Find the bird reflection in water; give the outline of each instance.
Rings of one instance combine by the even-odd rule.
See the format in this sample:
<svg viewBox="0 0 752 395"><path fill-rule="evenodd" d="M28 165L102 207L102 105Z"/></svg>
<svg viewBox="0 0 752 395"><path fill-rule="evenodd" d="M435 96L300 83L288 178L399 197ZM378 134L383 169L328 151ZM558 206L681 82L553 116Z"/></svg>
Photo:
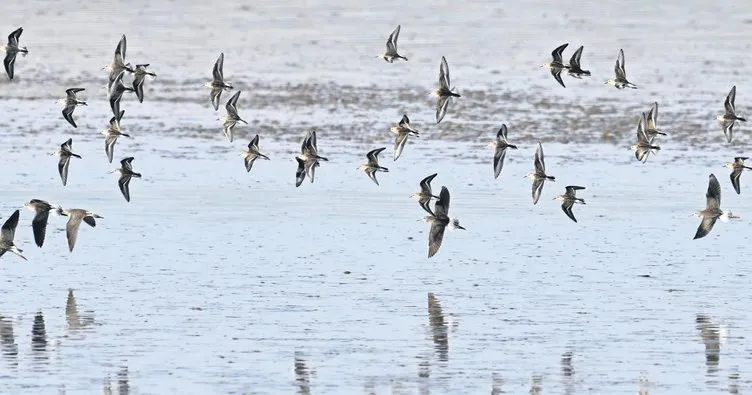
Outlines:
<svg viewBox="0 0 752 395"><path fill-rule="evenodd" d="M725 332L725 328L717 324L713 323L711 318L702 314L697 314L695 322L700 335L700 337L705 347L705 360L708 375L714 375L718 372L720 357L720 346L722 342L725 342L726 333Z"/></svg>
<svg viewBox="0 0 752 395"><path fill-rule="evenodd" d="M562 379L564 390L565 395L570 395L574 394L574 381L573 377L575 371L572 362L573 354L571 351L567 351L562 355L561 359Z"/></svg>
<svg viewBox="0 0 752 395"><path fill-rule="evenodd" d="M730 373L728 380L729 380L728 389L729 394L739 394L739 388L738 384L740 376L739 377L738 369L734 368L732 373Z"/></svg>
<svg viewBox="0 0 752 395"><path fill-rule="evenodd" d="M500 395L504 393L502 389L503 380L501 376L497 373L493 373L492 376L492 384L491 395Z"/></svg>
<svg viewBox="0 0 752 395"><path fill-rule="evenodd" d="M130 392L128 368L127 364L123 364L117 374L117 385L116 389L118 395L128 395ZM113 395L113 393L110 379L108 376L105 380L103 390L103 395Z"/></svg>
<svg viewBox="0 0 752 395"><path fill-rule="evenodd" d="M66 315L67 330L70 332L76 332L87 328L93 325L94 321L92 314L88 313L84 314L79 314L76 299L73 290L69 289L66 301L66 307L65 311Z"/></svg>
<svg viewBox="0 0 752 395"><path fill-rule="evenodd" d="M310 372L303 357L302 353L296 351L294 355L294 363L295 381L298 388L298 394L303 395L311 395L310 386Z"/></svg>
<svg viewBox="0 0 752 395"><path fill-rule="evenodd" d="M419 393L421 395L430 395L430 371L431 367L430 362L430 356L420 355L418 358L418 371Z"/></svg>
<svg viewBox="0 0 752 395"><path fill-rule="evenodd" d="M644 375L646 374L642 374L639 379L638 395L649 395L649 386L650 384L648 378Z"/></svg>
<svg viewBox="0 0 752 395"><path fill-rule="evenodd" d="M535 373L532 377L532 381L531 388L529 393L532 395L541 395L542 393L542 376Z"/></svg>
<svg viewBox="0 0 752 395"><path fill-rule="evenodd" d="M47 342L46 329L44 317L40 310L35 316L32 328L31 350L35 360L46 360Z"/></svg>
<svg viewBox="0 0 752 395"><path fill-rule="evenodd" d="M428 307L429 323L436 352L440 361L444 362L448 362L448 333L447 326L440 303L433 293L428 293Z"/></svg>
<svg viewBox="0 0 752 395"><path fill-rule="evenodd" d="M8 367L14 369L18 368L18 345L16 344L13 329L13 323L10 317L7 317L0 315L0 349L7 362Z"/></svg>

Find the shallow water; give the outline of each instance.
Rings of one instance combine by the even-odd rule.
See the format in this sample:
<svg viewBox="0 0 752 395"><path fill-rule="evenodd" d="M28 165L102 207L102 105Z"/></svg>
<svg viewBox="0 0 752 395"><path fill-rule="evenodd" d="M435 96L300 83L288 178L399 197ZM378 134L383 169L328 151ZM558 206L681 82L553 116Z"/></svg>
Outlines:
<svg viewBox="0 0 752 395"><path fill-rule="evenodd" d="M730 148L714 120L731 85L738 84L737 109L745 115L751 91L736 71L751 46L743 33L752 25L752 5L729 2L661 4L632 2L594 7L575 3L528 2L515 9L477 2L458 8L456 3L352 5L318 2L236 6L210 14L212 4L186 3L176 16L173 2L114 3L104 7L72 1L58 11L41 1L0 5L7 31L23 24L22 42L33 53L17 61L17 82L0 78L0 127L4 129L0 213L3 219L33 197L102 214L96 228L82 226L75 251L67 252L63 218L51 217L44 249L33 245L30 211L23 211L15 240L30 262L6 253L0 269L0 392L18 394L103 392L146 394L181 393L315 394L602 393L741 393L750 389L748 292L750 237L747 175L742 175L742 195L734 194L723 163L746 152L748 125L740 126ZM111 116L103 88L107 77L102 69L122 33L128 34L128 61L150 63L159 76L148 82L143 105L126 96L123 131L134 136L117 142L115 157L135 156L133 167L145 177L131 181L131 203L124 202L104 153L102 130ZM423 177L438 172L433 188L449 187L452 213L468 230L447 233L438 255L427 260L427 230L422 209L409 198ZM236 128L236 142L228 144L208 103L208 90L202 87L220 50L225 52L225 77L244 91L237 107L250 125ZM637 115L657 99L661 105L662 150L641 165L629 151ZM594 73L590 80L565 79L564 90L540 67L561 39L585 48L582 63ZM723 206L743 218L716 225L709 237L692 241L699 220L690 214L704 206L708 174L715 173L723 188ZM317 170L316 182L294 187L295 155L306 129L319 128L319 151L331 159ZM432 98L440 56L448 57L453 82L461 93L441 125L434 125ZM547 182L538 205L531 205L529 173L537 140L543 140L547 169L557 182ZM519 150L509 151L502 175L494 181L488 142L503 121ZM77 130L62 121L55 98L71 85L85 86L89 106L76 109ZM387 130L406 111L422 137L410 140L398 162L391 161L393 137ZM618 48L625 49L628 75L641 89L621 92L606 86ZM396 23L402 23L400 49L411 61L390 65L375 57ZM72 159L67 187L60 183L56 158L45 155L69 137L82 159ZM552 199L568 185L583 185L586 205L575 207L576 225ZM357 169L369 149L386 146L378 187ZM256 132L270 161L257 161L249 175L238 153ZM604 11L623 18L599 18Z"/></svg>

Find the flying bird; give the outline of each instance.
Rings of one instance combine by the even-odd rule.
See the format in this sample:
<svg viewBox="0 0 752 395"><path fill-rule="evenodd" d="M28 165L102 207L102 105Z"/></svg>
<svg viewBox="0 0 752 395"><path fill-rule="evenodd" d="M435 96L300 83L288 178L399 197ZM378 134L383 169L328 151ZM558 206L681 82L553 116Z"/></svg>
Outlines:
<svg viewBox="0 0 752 395"><path fill-rule="evenodd" d="M61 178L64 187L67 183L70 160L71 157L81 158L81 156L72 152L72 138L69 138L67 141L60 145L60 149L49 154L59 156L58 168Z"/></svg>
<svg viewBox="0 0 752 395"><path fill-rule="evenodd" d="M121 160L121 167L115 169L110 172L113 173L119 173L120 175L118 182L119 188L126 201L130 203L130 199L129 184L132 178L141 178L141 174L133 171L132 165L131 163L134 159L134 157L127 157Z"/></svg>
<svg viewBox="0 0 752 395"><path fill-rule="evenodd" d="M387 148L383 147L381 148L375 149L368 152L367 155L368 163L360 165L359 169L363 171L378 185L380 185L376 177L376 172L389 172L388 168L380 166L378 162L378 155Z"/></svg>
<svg viewBox="0 0 752 395"><path fill-rule="evenodd" d="M213 68L213 81L207 82L205 86L211 88L210 99L215 111L218 110L219 103L222 91L224 90L228 91L233 89L233 86L225 82L223 76L223 68L224 54L221 52Z"/></svg>
<svg viewBox="0 0 752 395"><path fill-rule="evenodd" d="M241 91L237 91L228 101L226 104L226 110L227 114L220 119L223 123L223 132L230 142L234 141L233 140L233 129L237 123L249 124L245 120L241 119L237 112L237 108L236 105Z"/></svg>
<svg viewBox="0 0 752 395"><path fill-rule="evenodd" d="M72 116L75 109L78 105L88 106L85 101L81 101L77 99L77 93L85 90L85 88L70 88L66 90L66 97L58 100L58 104L62 104L65 106L62 112L64 119L68 121L74 128L77 128L77 125Z"/></svg>
<svg viewBox="0 0 752 395"><path fill-rule="evenodd" d="M714 174L710 174L708 188L706 194L706 208L695 212L695 216L702 218L701 224L699 226L694 237L694 239L705 237L712 229L717 219L720 219L725 222L731 219L739 217L733 215L730 211L726 212L720 209L721 199L721 192L720 185Z"/></svg>
<svg viewBox="0 0 752 395"><path fill-rule="evenodd" d="M537 204L541 194L544 183L546 180L555 181L555 177L547 175L545 169L544 156L542 146L543 145L539 142L534 159L534 171L525 176L533 180L532 189L532 196L534 204Z"/></svg>
<svg viewBox="0 0 752 395"><path fill-rule="evenodd" d="M439 199L439 197L432 194L432 190L430 184L433 179L438 175L435 173L426 177L420 181L420 186L421 190L413 194L410 198L417 200L419 204L425 211L431 215L434 215L434 213L430 208L430 201L432 198Z"/></svg>
<svg viewBox="0 0 752 395"><path fill-rule="evenodd" d="M123 34L115 50L113 60L110 64L107 64L104 68L109 71L108 91L121 73L126 71L133 74L134 70L130 63L125 63L126 49L126 36Z"/></svg>
<svg viewBox="0 0 752 395"><path fill-rule="evenodd" d="M517 146L509 144L507 140L507 126L503 123L497 132L496 139L490 142L488 146L495 149L493 162L494 178L498 178L502 170L507 149L517 149Z"/></svg>
<svg viewBox="0 0 752 395"><path fill-rule="evenodd" d="M562 87L566 87L561 78L561 71L568 67L563 64L562 53L569 43L566 43L556 48L552 51L552 56L553 60L540 66L549 69L551 74L554 78Z"/></svg>
<svg viewBox="0 0 752 395"><path fill-rule="evenodd" d="M750 170L752 167L745 166L745 160L749 159L746 157L735 157L734 162L725 164L725 167L732 169L732 173L730 175L731 182L737 194L740 194L740 177L744 169Z"/></svg>
<svg viewBox="0 0 752 395"><path fill-rule="evenodd" d="M59 216L68 216L69 218L66 225L66 234L70 253L72 252L77 240L80 225L82 221L92 227L96 227L96 223L95 219L104 217L87 210L81 209L75 209L63 210L59 205L56 211Z"/></svg>
<svg viewBox="0 0 752 395"><path fill-rule="evenodd" d="M248 151L242 151L241 154L244 158L244 162L247 172L250 172L254 162L256 159L261 158L265 160L270 160L269 157L259 152L259 137L257 134L250 142L248 145Z"/></svg>
<svg viewBox="0 0 752 395"><path fill-rule="evenodd" d="M390 35L386 43L386 52L378 57L380 57L391 64L396 59L402 59L406 61L408 60L407 58L398 54L397 45L398 40L401 27L399 24L394 31Z"/></svg>
<svg viewBox="0 0 752 395"><path fill-rule="evenodd" d="M724 114L717 116L717 119L723 127L723 131L728 143L731 143L733 136L733 128L737 120L738 122L746 122L745 118L737 115L735 109L735 104L736 86L734 85L727 96L724 103L725 110Z"/></svg>
<svg viewBox="0 0 752 395"><path fill-rule="evenodd" d="M25 203L24 207L36 213L32 221L32 227L36 245L41 248L44 242L49 215L50 211L54 209L52 205L46 201L37 199L31 199L29 202Z"/></svg>
<svg viewBox="0 0 752 395"><path fill-rule="evenodd" d="M5 52L4 63L6 72L10 80L13 80L14 76L14 65L18 54L20 53L25 57L28 53L27 47L20 47L19 44L20 37L23 31L22 26L9 34L7 45L0 47Z"/></svg>
<svg viewBox="0 0 752 395"><path fill-rule="evenodd" d="M450 219L448 215L450 199L450 195L448 189L443 185L439 197L434 206L433 214L425 217L425 221L430 224L429 239L429 244L428 259L436 254L441 246L446 228L449 226L450 230L457 229L466 230L459 223L458 219Z"/></svg>
<svg viewBox="0 0 752 395"><path fill-rule="evenodd" d="M308 132L301 145L301 154L296 157L296 159L298 166L296 173L296 187L300 187L307 174L312 184L314 182L315 172L315 168L319 166L319 161L328 161L328 159L319 155L318 154L316 131L313 130Z"/></svg>
<svg viewBox="0 0 752 395"><path fill-rule="evenodd" d="M452 97L461 97L458 93L454 93L451 87L449 69L446 59L442 56L440 67L439 80L439 88L433 93L437 97L436 120L437 125L445 117L449 102Z"/></svg>
<svg viewBox="0 0 752 395"><path fill-rule="evenodd" d="M654 102L650 110L647 114L645 121L645 128L644 132L651 141L657 135L661 135L665 136L667 134L660 130L657 126L658 108L658 103Z"/></svg>
<svg viewBox="0 0 752 395"><path fill-rule="evenodd" d="M625 67L625 59L623 49L620 49L615 65L615 78L609 79L606 83L614 86L618 89L623 89L627 87L634 89L637 89L637 86L628 81L626 76Z"/></svg>
<svg viewBox="0 0 752 395"><path fill-rule="evenodd" d="M14 242L15 231L19 221L19 210L15 210L13 214L7 219L0 229L0 256L4 255L5 253L9 251L17 255L23 259L27 260L22 254L23 251L17 248Z"/></svg>
<svg viewBox="0 0 752 395"><path fill-rule="evenodd" d="M395 142L393 157L394 161L395 161L400 157L409 136L419 137L419 132L410 126L410 120L405 113L401 119L398 125L390 128L390 131L396 135Z"/></svg>
<svg viewBox="0 0 752 395"><path fill-rule="evenodd" d="M125 111L121 110L118 117L112 117L109 122L109 127L102 132L105 137L105 151L108 158L109 163L111 163L113 159L115 142L116 143L119 136L131 137L130 135L122 132L120 126L120 122L122 119Z"/></svg>
<svg viewBox="0 0 752 395"><path fill-rule="evenodd" d="M591 74L589 70L582 69L581 64L581 57L584 46L580 46L574 53L571 58L567 67L566 65L567 74L575 78L580 78L583 76L590 76Z"/></svg>
<svg viewBox="0 0 752 395"><path fill-rule="evenodd" d="M572 211L573 204L585 204L584 199L576 197L576 190L585 190L585 187L579 186L566 186L566 191L565 193L554 198L554 200L560 200L563 202L561 207L564 213L572 220L576 223L578 223Z"/></svg>
<svg viewBox="0 0 752 395"><path fill-rule="evenodd" d="M652 139L648 137L645 131L645 126L647 122L647 115L643 112L638 122L637 133L637 143L632 145L631 148L635 153L636 159L644 163L647 161L648 156L651 152L660 150L660 147L652 143Z"/></svg>
<svg viewBox="0 0 752 395"><path fill-rule="evenodd" d="M147 75L149 76L156 77L156 74L146 69L150 64L137 64L134 72L134 76L132 84L135 92L140 103L144 102L143 101L143 85Z"/></svg>
<svg viewBox="0 0 752 395"><path fill-rule="evenodd" d="M127 87L122 83L122 80L125 72L123 69L118 75L112 83L110 87L109 94L109 101L113 115L113 116L118 117L120 113L120 102L122 98L123 93L127 91L133 92L133 88Z"/></svg>

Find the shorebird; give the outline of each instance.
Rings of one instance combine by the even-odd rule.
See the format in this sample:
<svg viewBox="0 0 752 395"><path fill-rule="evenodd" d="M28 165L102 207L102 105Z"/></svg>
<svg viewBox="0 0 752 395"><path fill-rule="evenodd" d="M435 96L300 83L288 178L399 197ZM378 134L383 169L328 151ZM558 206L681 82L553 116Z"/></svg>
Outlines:
<svg viewBox="0 0 752 395"><path fill-rule="evenodd" d="M26 47L20 47L19 44L20 37L23 31L22 26L11 33L9 35L7 45L0 47L0 49L5 50L4 64L6 72L10 80L13 80L14 76L14 66L18 52L25 56L29 53Z"/></svg>
<svg viewBox="0 0 752 395"><path fill-rule="evenodd" d="M31 199L30 201L24 204L24 207L36 213L32 221L32 227L35 241L37 246L41 248L44 242L49 215L50 211L54 209L52 205L46 201L37 199Z"/></svg>
<svg viewBox="0 0 752 395"><path fill-rule="evenodd" d="M407 58L398 54L397 49L397 43L401 27L399 24L394 31L390 35L386 43L386 52L379 56L381 58L392 64L395 59L402 59L406 61L408 60Z"/></svg>
<svg viewBox="0 0 752 395"><path fill-rule="evenodd" d="M534 160L534 168L536 169L525 177L529 178L533 180L532 189L532 196L534 204L537 204L541 194L544 183L546 180L555 181L555 176L548 176L545 171L544 155L543 152L542 145L539 141Z"/></svg>
<svg viewBox="0 0 752 395"><path fill-rule="evenodd" d="M237 112L237 108L236 106L239 96L242 91L237 91L228 101L226 104L226 108L227 114L220 119L223 123L223 132L230 142L234 141L233 140L233 129L237 123L249 124L245 120L241 119Z"/></svg>
<svg viewBox="0 0 752 395"><path fill-rule="evenodd" d="M409 136L419 137L419 132L411 127L409 119L405 113L397 126L390 127L390 131L396 135L393 157L393 160L396 161L400 157Z"/></svg>
<svg viewBox="0 0 752 395"><path fill-rule="evenodd" d="M648 156L651 152L660 150L660 147L652 144L652 139L648 137L645 131L645 125L647 122L647 115L643 112L638 122L637 133L637 143L632 145L631 148L635 153L636 159L644 163L647 161Z"/></svg>
<svg viewBox="0 0 752 395"><path fill-rule="evenodd" d="M378 155L387 148L385 147L372 150L367 153L368 163L359 165L359 169L363 171L378 185L380 185L376 177L376 172L389 172L388 168L380 166L378 162Z"/></svg>
<svg viewBox="0 0 752 395"><path fill-rule="evenodd" d="M107 86L109 90L120 74L125 71L132 73L134 72L131 63L125 63L126 49L126 36L123 34L115 50L113 60L110 64L105 65L104 69L109 70L109 81Z"/></svg>
<svg viewBox="0 0 752 395"><path fill-rule="evenodd" d="M129 183L133 177L137 178L141 178L141 174L133 171L132 165L131 163L134 159L134 157L126 157L120 161L122 167L114 169L109 173L119 173L120 175L118 182L119 188L126 201L130 203Z"/></svg>
<svg viewBox="0 0 752 395"><path fill-rule="evenodd" d="M693 239L701 238L707 235L712 229L717 219L721 219L724 223L731 219L739 217L733 215L730 211L726 212L720 209L721 197L721 192L720 185L715 175L710 173L708 189L706 195L706 208L695 212L695 216L703 218L701 222Z"/></svg>
<svg viewBox="0 0 752 395"><path fill-rule="evenodd" d="M663 132L657 127L658 107L658 103L654 102L651 108L646 117L645 129L645 133L649 138L652 141L656 135L667 135Z"/></svg>
<svg viewBox="0 0 752 395"><path fill-rule="evenodd" d="M241 154L244 158L244 162L247 172L250 172L254 162L256 159L261 158L265 160L270 160L269 157L259 152L259 137L257 134L250 142L248 145L248 151L242 151Z"/></svg>
<svg viewBox="0 0 752 395"><path fill-rule="evenodd" d="M606 83L614 86L618 89L623 89L627 87L634 89L637 89L637 86L629 82L626 77L625 66L625 59L623 49L620 49L615 65L615 78L609 79Z"/></svg>
<svg viewBox="0 0 752 395"><path fill-rule="evenodd" d="M112 83L110 87L109 94L109 100L113 114L116 118L120 113L120 103L122 96L125 91L134 92L133 88L127 87L122 83L123 75L124 77L125 69L118 74L118 75Z"/></svg>
<svg viewBox="0 0 752 395"><path fill-rule="evenodd" d="M85 90L85 88L70 88L66 90L66 97L59 99L58 103L65 106L62 112L64 119L68 121L74 128L77 128L77 125L72 116L75 109L78 105L88 106L85 101L81 101L77 99L77 93Z"/></svg>
<svg viewBox="0 0 752 395"><path fill-rule="evenodd" d="M125 111L121 110L118 117L112 117L109 122L109 127L102 132L105 137L105 151L108 158L109 163L111 163L113 159L114 151L114 147L117 140L119 136L131 137L130 135L121 132L120 123Z"/></svg>
<svg viewBox="0 0 752 395"><path fill-rule="evenodd" d="M22 254L23 251L17 248L14 243L14 238L19 219L19 210L15 210L13 214L7 219L0 229L0 256L4 255L5 253L9 251L17 255L23 259L27 260Z"/></svg>
<svg viewBox="0 0 752 395"><path fill-rule="evenodd" d="M213 72L213 80L205 84L205 86L211 88L210 98L211 102L215 109L215 111L218 110L219 103L221 94L223 90L229 90L234 89L232 85L225 83L223 76L223 67L224 55L222 52L214 65Z"/></svg>
<svg viewBox="0 0 752 395"><path fill-rule="evenodd" d="M81 158L81 156L72 152L72 138L70 138L62 144L59 149L49 154L59 156L60 160L59 159L58 167L62 182L64 186L67 184L68 173L70 160L71 157Z"/></svg>
<svg viewBox="0 0 752 395"><path fill-rule="evenodd" d="M494 159L493 160L494 178L498 178L501 173L507 149L517 149L517 146L509 144L507 140L507 126L503 123L501 127L497 132L496 139L492 141L488 144L490 147L495 149Z"/></svg>
<svg viewBox="0 0 752 395"><path fill-rule="evenodd" d="M439 197L434 206L433 214L425 217L425 222L430 223L429 240L429 244L428 259L437 253L442 243L445 230L448 226L452 230L457 229L466 230L459 223L459 219L450 219L448 215L450 200L450 195L448 189L443 185Z"/></svg>
<svg viewBox="0 0 752 395"><path fill-rule="evenodd" d="M552 56L553 60L540 66L549 69L551 74L555 79L562 87L566 87L561 78L561 71L568 67L563 64L562 53L564 49L568 46L568 42L556 48L552 51Z"/></svg>
<svg viewBox="0 0 752 395"><path fill-rule="evenodd" d="M328 159L318 155L316 132L317 131L313 130L308 132L301 145L301 154L295 157L298 164L298 166L296 173L296 188L301 185L307 173L311 183L314 183L315 172L315 168L319 166L319 161L328 161Z"/></svg>
<svg viewBox="0 0 752 395"><path fill-rule="evenodd" d="M580 78L583 76L590 76L591 74L589 70L583 70L581 67L581 57L584 46L580 46L574 53L571 58L567 67L566 65L568 75L569 75L575 78Z"/></svg>
<svg viewBox="0 0 752 395"><path fill-rule="evenodd" d="M578 223L572 211L572 208L575 203L581 204L585 204L584 199L576 197L576 190L585 190L585 187L579 186L566 186L566 191L565 193L554 198L554 200L560 200L563 202L561 207L565 214L576 223Z"/></svg>
<svg viewBox="0 0 752 395"><path fill-rule="evenodd" d="M440 198L432 194L432 190L430 184L433 179L438 175L435 173L426 177L420 181L420 185L421 191L415 193L410 197L418 201L419 205L427 212L431 215L434 215L434 213L430 208L430 201L432 198L436 199Z"/></svg>
<svg viewBox="0 0 752 395"><path fill-rule="evenodd" d="M103 218L103 217L87 210L81 209L73 209L63 210L62 207L58 206L56 211L59 216L69 216L66 227L66 233L69 249L71 253L76 243L80 225L82 221L92 227L96 226L95 218Z"/></svg>
<svg viewBox="0 0 752 395"><path fill-rule="evenodd" d="M439 81L439 88L435 90L433 94L438 98L437 102L436 117L436 124L440 123L446 113L450 99L453 97L462 97L458 94L453 92L453 88L451 88L449 70L447 62L443 55L440 66Z"/></svg>
<svg viewBox="0 0 752 395"><path fill-rule="evenodd" d="M143 101L143 85L147 75L149 76L156 77L156 74L152 72L147 70L148 64L136 64L134 72L134 76L132 84L135 92L140 103L144 102Z"/></svg>
<svg viewBox="0 0 752 395"><path fill-rule="evenodd" d="M728 143L731 143L733 136L733 127L737 121L746 122L746 119L737 115L735 111L735 104L736 86L734 85L727 96L724 103L725 110L724 114L717 116L717 120L723 125L723 131Z"/></svg>
<svg viewBox="0 0 752 395"><path fill-rule="evenodd" d="M752 170L752 167L745 166L744 161L748 159L748 157L735 157L734 162L725 164L725 167L732 169L732 173L730 175L730 179L736 193L740 195L740 177L744 169Z"/></svg>

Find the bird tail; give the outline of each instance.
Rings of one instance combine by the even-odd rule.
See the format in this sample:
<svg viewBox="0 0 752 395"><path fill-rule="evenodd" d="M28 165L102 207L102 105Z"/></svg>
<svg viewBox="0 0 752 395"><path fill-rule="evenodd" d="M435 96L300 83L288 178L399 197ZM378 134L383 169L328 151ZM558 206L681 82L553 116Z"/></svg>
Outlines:
<svg viewBox="0 0 752 395"><path fill-rule="evenodd" d="M747 121L746 118L737 116L736 119L737 120L742 122L746 122Z"/></svg>
<svg viewBox="0 0 752 395"><path fill-rule="evenodd" d="M139 173L135 173L135 172L131 174L131 176L136 178L140 178L143 176Z"/></svg>
<svg viewBox="0 0 752 395"><path fill-rule="evenodd" d="M378 170L384 172L389 172L389 169L385 167L379 167Z"/></svg>
<svg viewBox="0 0 752 395"><path fill-rule="evenodd" d="M658 146L652 146L651 144L650 149L653 150L659 151L661 148Z"/></svg>
<svg viewBox="0 0 752 395"><path fill-rule="evenodd" d="M508 143L507 148L512 149L517 149L519 148L515 145L511 145L509 144Z"/></svg>
<svg viewBox="0 0 752 395"><path fill-rule="evenodd" d="M122 133L121 131L120 135L123 136L131 138L129 137L132 137L128 134Z"/></svg>
<svg viewBox="0 0 752 395"><path fill-rule="evenodd" d="M555 177L553 176L546 176L546 180L547 179L551 181L555 181Z"/></svg>
<svg viewBox="0 0 752 395"><path fill-rule="evenodd" d="M260 158L261 156L261 158L266 160L270 160L271 159L267 156L263 154L259 153L257 153Z"/></svg>
<svg viewBox="0 0 752 395"><path fill-rule="evenodd" d="M86 101L77 101L77 104L85 106L89 106L88 105Z"/></svg>
<svg viewBox="0 0 752 395"><path fill-rule="evenodd" d="M81 158L82 158L80 155L72 153L69 154L72 156L80 159Z"/></svg>
<svg viewBox="0 0 752 395"><path fill-rule="evenodd" d="M315 159L317 159L321 161L328 161L328 158L319 156Z"/></svg>

